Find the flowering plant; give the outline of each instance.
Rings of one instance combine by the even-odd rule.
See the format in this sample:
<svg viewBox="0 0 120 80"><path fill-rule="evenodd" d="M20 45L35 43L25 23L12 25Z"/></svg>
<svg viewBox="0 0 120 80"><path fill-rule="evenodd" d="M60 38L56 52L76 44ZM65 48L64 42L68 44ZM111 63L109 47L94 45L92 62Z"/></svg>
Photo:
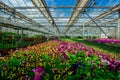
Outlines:
<svg viewBox="0 0 120 80"><path fill-rule="evenodd" d="M62 79L71 80L88 79L86 80L93 79L115 79L117 80L120 72L119 73L120 67L120 61L113 58L111 58L111 56L107 54L103 54L97 51L90 47L88 47L85 45L81 43L72 42L68 42L53 40L55 41L50 41L38 44L33 46L29 46L26 48L22 48L17 51L13 52L11 52L11 55L1 60L0 63L1 76L0 79L4 80L11 79L15 80L16 79L25 79L44 80L49 80L47 79L55 80Z"/></svg>

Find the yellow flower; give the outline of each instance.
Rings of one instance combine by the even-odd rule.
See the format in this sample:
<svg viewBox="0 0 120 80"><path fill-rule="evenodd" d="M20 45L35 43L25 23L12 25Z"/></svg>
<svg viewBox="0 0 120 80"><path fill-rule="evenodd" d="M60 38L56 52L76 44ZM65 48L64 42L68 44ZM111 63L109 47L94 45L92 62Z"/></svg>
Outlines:
<svg viewBox="0 0 120 80"><path fill-rule="evenodd" d="M60 74L57 74L54 76L54 80L58 80L60 78Z"/></svg>
<svg viewBox="0 0 120 80"><path fill-rule="evenodd" d="M26 67L29 66L29 62L27 62L26 65Z"/></svg>
<svg viewBox="0 0 120 80"><path fill-rule="evenodd" d="M72 71L69 71L68 74L71 75L72 73Z"/></svg>
<svg viewBox="0 0 120 80"><path fill-rule="evenodd" d="M21 71L21 69L22 68L18 67L18 71Z"/></svg>
<svg viewBox="0 0 120 80"><path fill-rule="evenodd" d="M14 65L13 70L16 70L16 67Z"/></svg>
<svg viewBox="0 0 120 80"><path fill-rule="evenodd" d="M16 76L15 74L11 74L12 78Z"/></svg>

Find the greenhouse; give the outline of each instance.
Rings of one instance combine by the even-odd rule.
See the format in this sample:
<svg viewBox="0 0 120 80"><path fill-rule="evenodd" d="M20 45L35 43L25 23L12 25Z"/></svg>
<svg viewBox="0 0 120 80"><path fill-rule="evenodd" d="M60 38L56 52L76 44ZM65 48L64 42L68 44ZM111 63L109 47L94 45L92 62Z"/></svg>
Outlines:
<svg viewBox="0 0 120 80"><path fill-rule="evenodd" d="M120 0L0 0L0 80L120 80Z"/></svg>

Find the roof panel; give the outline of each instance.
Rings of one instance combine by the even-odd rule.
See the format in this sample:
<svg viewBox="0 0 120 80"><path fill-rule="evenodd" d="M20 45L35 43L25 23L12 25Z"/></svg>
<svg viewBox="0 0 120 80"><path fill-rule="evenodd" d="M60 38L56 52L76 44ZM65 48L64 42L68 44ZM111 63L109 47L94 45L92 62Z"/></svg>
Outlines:
<svg viewBox="0 0 120 80"><path fill-rule="evenodd" d="M54 26L48 22L53 21L49 17L48 19L46 19L47 15L46 16L46 17L41 13L43 12L46 14L47 14L47 12L44 12L45 11L44 8L48 9L50 12L54 21L59 28L61 33L62 32L65 30L66 26L67 25L72 14L74 11L75 13L75 15L73 15L73 16L70 23L72 22L74 23L68 25L71 26L70 31L68 31L68 33L72 31L74 31L80 29L82 29L78 27L81 26L91 20L86 14L85 11L88 13L91 18L93 18L93 19L102 14L109 11L112 8L119 4L120 4L120 0L90 0L90 1L86 7L84 7L84 11L83 10L81 14L82 15L76 16L81 8L82 4L80 6L76 6L78 0L45 0L45 1L47 5L42 7L40 5L39 8L41 8L42 12L40 12L36 6L34 6L33 2L30 0L1 0L2 2L16 10L18 12L19 12L32 20L33 20L38 23L45 27L49 30L52 30L54 32L55 29L51 27ZM107 15L106 16L96 20L94 21L98 24L104 26L103 23L106 23L107 26L112 25L117 26L117 20L115 19L118 19L118 13L116 12L112 12L111 14ZM11 19L14 21L16 20L20 23L26 24L30 25L30 20L26 21L25 18L23 19L16 15L14 19L13 13L3 11L5 10L3 9L1 9L0 12L0 16L7 18L9 18L11 15ZM92 23L88 25L86 26L94 26L96 25ZM75 12L75 7L78 7L78 10ZM83 0L85 1L87 0ZM49 19L49 21L47 20ZM94 2L95 1L97 2Z"/></svg>

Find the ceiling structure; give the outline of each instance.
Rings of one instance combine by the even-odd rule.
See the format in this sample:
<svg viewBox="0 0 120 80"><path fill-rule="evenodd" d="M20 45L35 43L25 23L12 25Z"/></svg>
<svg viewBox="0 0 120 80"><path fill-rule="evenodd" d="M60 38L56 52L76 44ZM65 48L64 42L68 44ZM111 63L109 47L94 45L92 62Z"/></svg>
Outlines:
<svg viewBox="0 0 120 80"><path fill-rule="evenodd" d="M70 35L77 34L82 35L83 29L84 26L87 31L89 27L90 28L94 28L95 29L98 27L94 24L93 20L94 20L96 24L103 28L104 27L117 27L117 21L119 17L120 4L120 0L0 0L0 26L13 28L29 30L35 32L44 33L42 34L58 35L56 36L63 35ZM93 32L92 29L89 29L91 32L95 33L96 30L94 31ZM88 17L90 16L91 18Z"/></svg>

